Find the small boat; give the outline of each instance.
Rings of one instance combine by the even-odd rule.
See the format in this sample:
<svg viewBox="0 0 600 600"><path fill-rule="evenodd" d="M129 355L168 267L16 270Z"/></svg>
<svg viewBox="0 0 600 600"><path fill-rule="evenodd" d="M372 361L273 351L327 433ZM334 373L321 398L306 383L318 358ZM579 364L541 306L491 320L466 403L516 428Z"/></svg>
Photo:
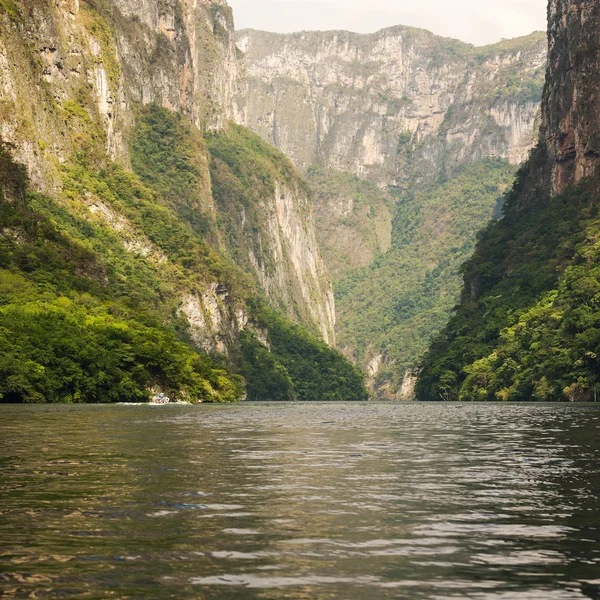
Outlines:
<svg viewBox="0 0 600 600"><path fill-rule="evenodd" d="M155 395L150 403L151 404L156 405L160 405L169 404L170 402L170 398L166 396L165 395L164 393L160 393Z"/></svg>

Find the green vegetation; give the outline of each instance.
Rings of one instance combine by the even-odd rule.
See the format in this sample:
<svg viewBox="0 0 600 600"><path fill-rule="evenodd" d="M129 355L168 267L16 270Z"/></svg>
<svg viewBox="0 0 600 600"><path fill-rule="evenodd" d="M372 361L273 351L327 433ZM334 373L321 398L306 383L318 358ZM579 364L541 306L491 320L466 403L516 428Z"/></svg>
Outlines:
<svg viewBox="0 0 600 600"><path fill-rule="evenodd" d="M47 288L42 290L10 271L0 269L0 284L3 294L0 310L0 402L141 402L149 400L151 388L161 390L178 399L190 401L236 401L244 391L243 380L215 367L210 358L193 352L188 346L176 340L174 334L155 322L144 323L139 314L128 318L122 312L117 318L112 314L119 306L99 302L89 295L53 296Z"/></svg>
<svg viewBox="0 0 600 600"><path fill-rule="evenodd" d="M208 154L202 135L177 113L173 113L155 105L150 105L139 109L139 118L130 143L131 157L133 169L144 183L153 189L165 199L181 219L190 224L199 235L206 236L212 232L212 225L208 210L212 202L207 168Z"/></svg>
<svg viewBox="0 0 600 600"><path fill-rule="evenodd" d="M274 232L269 227L275 218L274 202L278 184L286 186L287 190L280 190L281 194L302 190L309 193L290 161L279 151L245 128L230 123L227 129L218 133L206 133L205 138L210 154L210 172L222 249L247 273L257 274L257 267L269 276L289 268L289 264L275 262L281 259L275 247ZM295 288L295 275L289 271L281 283L289 288L271 290L270 300L273 307L317 334L318 329L305 309L301 290ZM284 301L283 297L295 299L291 303Z"/></svg>
<svg viewBox="0 0 600 600"><path fill-rule="evenodd" d="M489 226L482 236L473 257L465 266L465 288L463 300L445 330L438 336L424 360L417 393L422 400L544 400L549 401L594 399L597 393L600 349L600 221L598 214L598 188L590 181L558 197L542 196L533 200L523 200L524 183L536 174L539 152L522 171L506 203L503 219Z"/></svg>
<svg viewBox="0 0 600 600"><path fill-rule="evenodd" d="M173 398L190 401L236 401L247 391L253 399L365 399L362 376L338 353L267 307L244 250L263 247L265 206L275 198L275 180L294 186L302 185L291 164L281 154L245 130L234 125L220 135L206 135L212 156L202 135L186 119L156 106L141 108L130 139L133 173L105 159L106 138L88 88L84 86L71 99L64 100L58 109L76 150L57 170L63 181L59 199L30 191L25 167L11 159L12 146L0 142L0 402L146 402L155 391L163 391ZM229 344L230 358L207 355L194 346L189 324L180 307L184 295L201 295L206 286L217 282L228 293L222 310L230 311L233 329L234 312L246 307L256 324ZM244 211L252 224L249 233L230 240L237 223L228 219ZM95 26L94 33L108 36L109 31ZM256 336L265 334L269 347L262 345ZM209 164L214 172L212 191ZM265 241L264 257L270 251Z"/></svg>
<svg viewBox="0 0 600 600"><path fill-rule="evenodd" d="M231 401L240 398L244 390L243 380L176 339L175 328L161 324L158 296L163 291L156 273L146 261L128 257L118 239L105 228L82 220L45 196L26 191L18 200L11 200L15 182L26 187L23 167L12 160L3 146L0 160L0 402L99 402L148 400L152 388L167 391L172 397L193 401Z"/></svg>
<svg viewBox="0 0 600 600"><path fill-rule="evenodd" d="M210 154L210 169L213 196L218 213L219 229L227 251L241 267L251 272L255 271L248 258L251 251L261 266L268 272L274 269L273 258L268 243L264 244L260 233L264 228L265 202L275 197L275 181L287 182L297 179L292 165L280 152L244 128L231 124L226 131L218 133L207 133L205 137Z"/></svg>
<svg viewBox="0 0 600 600"><path fill-rule="evenodd" d="M391 239L391 226L393 199L390 194L378 187L375 183L364 180L352 174L325 169L314 164L307 171L307 181L312 191L315 202L315 217L318 224L317 233L320 245L329 271L336 281L351 271L371 263L376 255L386 252L389 248Z"/></svg>
<svg viewBox="0 0 600 600"><path fill-rule="evenodd" d="M505 85L496 91L496 100L508 100L512 102L523 103L529 102L538 103L542 96L545 83L545 69L541 68L534 74L534 77L525 79L514 73L508 76Z"/></svg>
<svg viewBox="0 0 600 600"><path fill-rule="evenodd" d="M368 399L364 384L364 376L340 354L296 325L292 324L260 302L250 303L252 324L256 331L265 333L267 347L255 333L247 332L242 336L241 355L242 374L248 379L248 399L253 400L356 401Z"/></svg>
<svg viewBox="0 0 600 600"><path fill-rule="evenodd" d="M515 54L533 46L547 41L547 33L544 31L537 31L525 36L503 40L497 43L480 47L471 47L470 52L482 62L504 53L510 53Z"/></svg>
<svg viewBox="0 0 600 600"><path fill-rule="evenodd" d="M0 14L4 12L4 13L8 15L9 19L13 21L18 21L20 17L20 8L11 0L0 0Z"/></svg>
<svg viewBox="0 0 600 600"><path fill-rule="evenodd" d="M277 181L293 186L303 185L290 162L278 151L244 128L232 124L223 132L206 134L204 141L190 124L179 116L155 105L140 110L140 118L131 142L132 164L139 177L177 212L179 219L189 223L196 234L209 233L209 240L217 236L223 249L243 270L226 270L224 262L213 255L204 268L213 267L212 274L221 280L228 276L228 289L244 296L257 296L259 283L250 281L255 268L247 258L250 250L267 270L274 269L272 251L265 236L264 222L267 211L265 205L274 198ZM264 300L256 299L248 304L255 324L269 338L269 348L265 347L251 331L242 333L240 358L237 366L248 382L248 397L253 400L332 399L363 399L366 395L361 375L339 354L311 335L266 307ZM209 160L215 209L214 226L205 216L201 222L199 212L206 203L207 185L206 164ZM135 202L128 202L127 218L135 222L147 212L137 197ZM186 241L176 236L172 248L161 246L171 257L177 248L185 251ZM141 224L145 229L159 221L161 227L167 222L165 216L154 215ZM196 270L203 267L191 263L187 252L184 267ZM311 328L311 324L299 313L297 318ZM281 304L276 307L285 312L289 308ZM220 270L214 271L214 265L220 265ZM195 241L207 250L206 244Z"/></svg>
<svg viewBox="0 0 600 600"><path fill-rule="evenodd" d="M414 366L426 351L430 340L443 328L458 297L460 286L459 268L472 252L478 231L488 223L498 206L507 182L514 176L513 167L502 160L486 160L462 168L446 182L430 184L426 189L410 195L397 197L392 247L387 253L376 258L370 266L349 274L336 283L335 289L338 312L338 342L341 347L350 347L359 363L381 350L394 361L393 369L380 372L376 387L391 385L394 390L401 384L405 372Z"/></svg>

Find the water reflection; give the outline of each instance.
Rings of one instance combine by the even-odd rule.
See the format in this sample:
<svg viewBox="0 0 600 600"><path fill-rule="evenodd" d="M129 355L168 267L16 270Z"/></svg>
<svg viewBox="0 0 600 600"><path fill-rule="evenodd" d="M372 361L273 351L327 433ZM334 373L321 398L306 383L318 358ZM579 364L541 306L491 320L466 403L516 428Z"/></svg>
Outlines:
<svg viewBox="0 0 600 600"><path fill-rule="evenodd" d="M0 591L5 597L70 598L142 598L380 599L394 598L565 599L600 597L599 447L597 438L600 410L597 406L277 404L268 405L177 407L2 407L0 465L2 504L0 511Z"/></svg>

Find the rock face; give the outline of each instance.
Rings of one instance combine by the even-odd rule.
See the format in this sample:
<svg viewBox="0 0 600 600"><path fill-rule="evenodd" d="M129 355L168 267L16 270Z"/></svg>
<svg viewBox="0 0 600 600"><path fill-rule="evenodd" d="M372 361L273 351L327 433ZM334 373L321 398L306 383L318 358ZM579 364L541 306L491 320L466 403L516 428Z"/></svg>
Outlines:
<svg viewBox="0 0 600 600"><path fill-rule="evenodd" d="M199 129L221 129L228 119L235 116L233 98L239 91L243 69L239 52L235 46L232 11L223 0L206 0L179 2L175 0L90 0L84 4L73 0L61 0L56 3L22 3L22 20L12 19L13 37L21 36L39 50L39 55L31 57L21 48L8 48L9 35L0 38L0 87L3 107L2 132L4 139L19 141L17 157L26 163L37 184L44 184L42 159L35 150L28 149L15 120L27 121L39 129L42 139L47 138L56 154L63 158L72 149L61 143L64 135L57 135L56 126L32 107L46 105L47 101L38 82L41 75L57 101L68 101L84 93L93 95L106 132L106 146L109 157L127 159L127 149L123 133L133 124L135 103L154 103L189 116ZM25 85L33 95L30 102L21 102L18 111L9 111L18 93L23 94ZM8 25L11 21L10 14L3 17Z"/></svg>
<svg viewBox="0 0 600 600"><path fill-rule="evenodd" d="M106 153L97 157L99 164L110 158L127 167L130 163L129 139L142 105L156 104L186 117L203 133L225 131L230 120L242 120L235 103L244 93L244 66L235 39L232 10L224 0L67 0L32 2L21 0L8 9L0 2L0 137L13 145L14 158L26 165L34 188L58 197L62 194L61 164L69 163L82 147ZM281 189L263 200L262 215L250 235L260 238L279 263L275 273L266 273L257 261L255 275L273 306L334 343L334 311L331 284L318 249L311 206L306 195L295 189ZM206 289L181 290L181 313L187 315L195 341L206 350L227 351L246 322L241 300L231 297L218 281L206 281ZM198 159L206 164L206 187L210 196L209 154ZM214 227L218 228L219 217L209 197L204 208L211 208ZM123 245L131 244L123 232Z"/></svg>
<svg viewBox="0 0 600 600"><path fill-rule="evenodd" d="M593 75L597 73L600 66L600 5L595 1L572 0L550 0L548 9L549 29L549 57L550 75L545 95L542 125L540 137L546 144L552 166L551 180L552 192L558 195L584 178L595 173L600 161L600 105L597 81Z"/></svg>
<svg viewBox="0 0 600 600"><path fill-rule="evenodd" d="M91 2L111 14L111 21L115 24L117 53L121 64L129 98L136 102L158 104L190 116L199 129L221 129L228 119L235 116L233 98L241 84L242 65L235 41L232 10L224 0L122 0L114 2L95 0Z"/></svg>
<svg viewBox="0 0 600 600"><path fill-rule="evenodd" d="M442 151L450 155L451 165L493 156L518 164L524 160L532 146L546 59L546 42L543 33L485 48L475 48L457 41L437 37L425 31L396 26L368 36L344 32L306 32L284 35L249 30L238 33L238 45L245 55L249 82L243 123L277 146L303 169L316 162L328 167L362 176L386 185L402 183L409 174L402 150L409 146L434 163Z"/></svg>
<svg viewBox="0 0 600 600"><path fill-rule="evenodd" d="M268 297L284 302L288 306L294 306L297 298L301 299L299 305L308 308L308 314L297 315L301 321L312 321L317 324L325 341L331 345L335 344L335 307L333 293L329 278L323 276L326 271L317 240L311 202L306 192L297 186L290 188L276 182L274 197L267 202L267 219L262 235L263 254L270 254L268 263L260 261L250 249L249 254L250 261L258 275L260 282ZM321 302L314 302L314 298L323 298Z"/></svg>

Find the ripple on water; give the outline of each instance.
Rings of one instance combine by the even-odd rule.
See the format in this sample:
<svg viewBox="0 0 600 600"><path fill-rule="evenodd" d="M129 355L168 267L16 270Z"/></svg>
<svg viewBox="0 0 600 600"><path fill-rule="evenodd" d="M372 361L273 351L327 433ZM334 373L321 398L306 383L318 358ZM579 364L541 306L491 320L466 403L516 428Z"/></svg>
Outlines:
<svg viewBox="0 0 600 600"><path fill-rule="evenodd" d="M3 500L0 510L0 578L4 596L17 598L124 597L150 599L204 597L219 600L367 600L473 599L478 600L566 600L600 598L600 532L596 517L600 512L600 406L499 405L293 404L179 407L150 410L145 407L0 407L0 460Z"/></svg>

